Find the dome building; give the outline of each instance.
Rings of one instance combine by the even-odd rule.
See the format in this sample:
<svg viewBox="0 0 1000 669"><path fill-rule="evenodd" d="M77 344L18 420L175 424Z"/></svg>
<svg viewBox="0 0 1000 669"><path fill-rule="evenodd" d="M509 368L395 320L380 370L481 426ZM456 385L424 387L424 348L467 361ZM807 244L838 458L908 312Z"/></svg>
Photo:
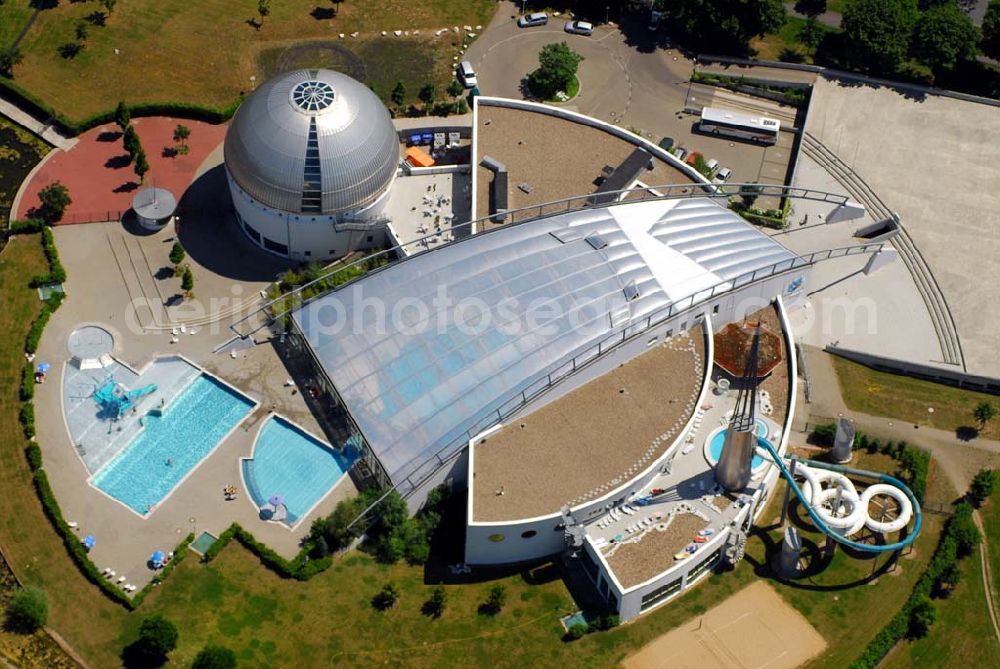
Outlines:
<svg viewBox="0 0 1000 669"><path fill-rule="evenodd" d="M242 103L227 132L224 147L227 178L241 228L255 244L275 254L299 260L327 260L355 250L382 245L385 238L385 220L381 216L400 161L399 139L387 109L372 91L354 79L334 71L312 69L286 73L261 85Z"/></svg>

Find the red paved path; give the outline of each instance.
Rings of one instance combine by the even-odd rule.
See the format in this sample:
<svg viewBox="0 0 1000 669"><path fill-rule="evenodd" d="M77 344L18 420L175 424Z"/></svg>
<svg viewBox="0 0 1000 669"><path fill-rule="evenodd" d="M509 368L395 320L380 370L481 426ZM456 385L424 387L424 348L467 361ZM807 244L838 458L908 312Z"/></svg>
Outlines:
<svg viewBox="0 0 1000 669"><path fill-rule="evenodd" d="M110 123L86 132L71 150L54 154L33 177L18 208L17 217L24 218L30 209L38 206L37 191L58 180L68 188L72 202L65 214L62 223L77 223L117 219L119 211L123 213L130 208L132 198L140 186L132 165L124 165L127 158L116 124ZM144 186L153 185L169 189L179 200L191 182L197 169L205 159L223 140L227 126L166 117L132 119L147 155L151 170L146 174ZM174 146L173 131L179 122L192 130L188 140L189 154L164 158L163 149ZM115 133L114 141L102 141L98 138L109 132Z"/></svg>

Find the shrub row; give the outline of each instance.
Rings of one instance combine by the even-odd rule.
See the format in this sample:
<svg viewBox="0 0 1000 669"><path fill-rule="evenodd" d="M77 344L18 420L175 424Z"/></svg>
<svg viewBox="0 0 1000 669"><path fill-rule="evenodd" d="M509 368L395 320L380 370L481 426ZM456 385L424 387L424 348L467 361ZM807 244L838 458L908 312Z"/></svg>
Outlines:
<svg viewBox="0 0 1000 669"><path fill-rule="evenodd" d="M735 91L750 93L759 92L769 99L779 99L793 106L802 106L809 100L809 89L793 86L785 86L775 83L771 84L752 80L748 80L741 76L737 77L719 74L711 74L695 71L691 77L691 82L716 86Z"/></svg>
<svg viewBox="0 0 1000 669"><path fill-rule="evenodd" d="M11 221L8 228L8 234L32 234L41 233L47 224L41 219L25 219L19 220Z"/></svg>
<svg viewBox="0 0 1000 669"><path fill-rule="evenodd" d="M55 111L52 107L8 79L0 77L0 97L9 100L36 118L53 122L63 133L73 136L78 135L90 129L114 120L114 110L108 110L90 116L78 121L73 121ZM172 101L129 105L132 117L170 116L214 123L221 123L232 117L242 100L238 98L225 107L217 108L189 103Z"/></svg>
<svg viewBox="0 0 1000 669"><path fill-rule="evenodd" d="M964 503L957 506L954 513L948 520L940 537L934 554L925 572L917 582L909 598L898 613L881 629L863 651L860 656L849 665L849 669L874 669L896 644L906 636L911 626L911 620L915 606L919 603L928 600L946 572L960 558L959 547L964 539L961 534L968 531L971 520L971 506Z"/></svg>
<svg viewBox="0 0 1000 669"><path fill-rule="evenodd" d="M60 283L66 281L66 272L61 262L54 242L54 238L50 228L46 226L41 228L41 240L43 251L49 264L49 272L45 275L38 275L32 278L31 283L32 287L36 287L50 283Z"/></svg>
<svg viewBox="0 0 1000 669"><path fill-rule="evenodd" d="M328 557L310 559L310 553L313 549L311 542L306 542L297 556L291 560L287 560L266 545L258 541L252 534L237 523L233 523L205 552L202 559L205 562L210 562L234 539L258 558L264 566L270 569L283 578L290 578L302 581L307 581L317 574L327 570L332 564L332 558Z"/></svg>

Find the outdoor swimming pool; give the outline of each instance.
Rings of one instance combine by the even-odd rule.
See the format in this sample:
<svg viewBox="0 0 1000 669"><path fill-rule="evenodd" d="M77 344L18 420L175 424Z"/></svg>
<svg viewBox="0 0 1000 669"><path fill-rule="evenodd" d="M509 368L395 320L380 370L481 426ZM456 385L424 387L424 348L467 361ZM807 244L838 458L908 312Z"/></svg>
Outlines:
<svg viewBox="0 0 1000 669"><path fill-rule="evenodd" d="M94 486L143 515L167 496L188 473L193 470L254 407L253 402L211 377L201 373L162 410L152 410L143 419L144 429L112 460L100 469L90 481Z"/></svg>
<svg viewBox="0 0 1000 669"><path fill-rule="evenodd" d="M708 456L709 460L713 465L718 462L721 456L725 438L726 429L719 429L712 434L709 441ZM757 470L765 464L765 460L759 453L764 448L758 444L757 451L752 459L751 470ZM767 425L757 418L756 425L756 430L758 442L763 441L768 430Z"/></svg>
<svg viewBox="0 0 1000 669"><path fill-rule="evenodd" d="M288 513L283 522L292 527L324 498L345 473L356 458L345 456L281 417L273 416L263 424L257 439L252 458L243 460L244 482L252 499L259 508L265 505L272 496L281 495Z"/></svg>

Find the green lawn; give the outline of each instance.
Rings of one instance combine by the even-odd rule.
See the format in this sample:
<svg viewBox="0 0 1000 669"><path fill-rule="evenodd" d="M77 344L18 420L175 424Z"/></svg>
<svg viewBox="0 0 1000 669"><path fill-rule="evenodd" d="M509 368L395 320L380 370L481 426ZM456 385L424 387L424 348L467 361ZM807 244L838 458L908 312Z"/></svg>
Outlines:
<svg viewBox="0 0 1000 669"><path fill-rule="evenodd" d="M981 507L979 511L982 517L989 543L990 555L990 563L993 580L993 590L995 601L1000 606L1000 582L1000 490L994 493L992 501Z"/></svg>
<svg viewBox="0 0 1000 669"><path fill-rule="evenodd" d="M787 16L784 24L777 33L769 34L751 41L751 46L756 52L756 58L763 60L779 60L783 49L794 49L805 56L804 62L811 63L815 52L815 48L803 44L800 39L800 33L806 21L797 17ZM825 32L832 32L833 28L820 24L819 29Z"/></svg>
<svg viewBox="0 0 1000 669"><path fill-rule="evenodd" d="M845 402L850 409L873 415L884 416L950 431L965 426L975 426L972 411L979 402L986 401L1000 408L1000 398L992 395L970 391L900 375L877 371L834 355L832 358ZM995 439L1000 437L1000 418L988 424L981 436ZM928 406L935 409L933 413L928 413Z"/></svg>
<svg viewBox="0 0 1000 669"><path fill-rule="evenodd" d="M5 48L11 46L19 33L28 22L34 11L30 5L31 0L7 0L0 9L0 48Z"/></svg>
<svg viewBox="0 0 1000 669"><path fill-rule="evenodd" d="M264 78L257 61L259 52L305 41L328 40L349 45L362 43L349 37L339 41L339 33L361 32L368 39L386 29L391 36L376 38L391 43L397 40L390 31L419 29L433 52L435 78L450 68L459 36L452 33L430 42L432 32L442 27L486 24L497 7L491 0L351 0L341 3L337 18L313 18L313 10L333 8L333 3L318 0L271 3L271 13L258 31L246 22L256 17L254 2L238 6L228 0L137 0L119 3L104 27L88 26L85 47L75 58L65 59L57 53L58 46L74 40L75 26L98 7L95 3L60 3L56 8L43 11L21 43L25 63L15 68L15 83L37 95L73 121L112 108L120 98L133 102L180 101L224 107L252 87L251 77ZM6 26L19 21L19 0L0 5L0 25ZM415 73L425 76L430 74L419 61L411 64Z"/></svg>
<svg viewBox="0 0 1000 669"><path fill-rule="evenodd" d="M907 641L900 644L882 665L887 669L902 669L910 667L932 669L964 669L968 667L1000 667L1000 644L996 639L988 617L984 595L981 567L981 553L978 549L975 554L963 560L961 564L961 582L947 599L936 600L937 619L927 637L916 641Z"/></svg>

